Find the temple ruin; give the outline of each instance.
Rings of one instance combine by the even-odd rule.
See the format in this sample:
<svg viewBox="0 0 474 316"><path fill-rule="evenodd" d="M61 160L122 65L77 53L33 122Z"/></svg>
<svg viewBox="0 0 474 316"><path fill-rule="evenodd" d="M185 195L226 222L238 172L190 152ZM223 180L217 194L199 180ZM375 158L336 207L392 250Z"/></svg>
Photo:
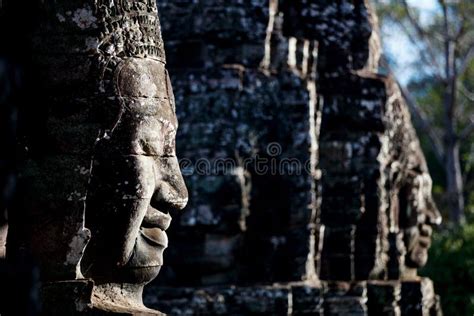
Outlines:
<svg viewBox="0 0 474 316"><path fill-rule="evenodd" d="M0 257L5 257L0 273L12 273L18 263L31 262L23 271L39 271L34 288L42 315L374 315L442 315L440 303L430 279L418 276L417 269L426 264L432 229L442 221L431 194L432 181L407 106L383 56L376 14L368 0L193 0L62 0L37 0L31 7L31 17L23 33L29 44L19 48L29 58L25 65L23 99L14 99L15 85L4 99L12 127L1 144L16 149L16 157L0 156L4 166L15 165L18 173L2 172L2 210L8 208L7 216L0 216ZM1 11L12 19L24 14L17 0L5 0ZM4 75L6 82L14 82L14 69Z"/></svg>

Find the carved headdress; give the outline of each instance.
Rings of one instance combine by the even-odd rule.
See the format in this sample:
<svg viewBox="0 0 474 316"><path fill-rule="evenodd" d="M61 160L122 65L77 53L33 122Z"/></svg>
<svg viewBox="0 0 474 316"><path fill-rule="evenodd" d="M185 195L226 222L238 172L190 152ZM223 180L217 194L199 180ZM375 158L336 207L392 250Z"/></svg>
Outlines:
<svg viewBox="0 0 474 316"><path fill-rule="evenodd" d="M98 50L104 55L122 57L147 57L159 60L165 63L165 55L158 14L156 3L154 0L135 0L131 1L119 0L97 0L96 4L98 23L101 32Z"/></svg>

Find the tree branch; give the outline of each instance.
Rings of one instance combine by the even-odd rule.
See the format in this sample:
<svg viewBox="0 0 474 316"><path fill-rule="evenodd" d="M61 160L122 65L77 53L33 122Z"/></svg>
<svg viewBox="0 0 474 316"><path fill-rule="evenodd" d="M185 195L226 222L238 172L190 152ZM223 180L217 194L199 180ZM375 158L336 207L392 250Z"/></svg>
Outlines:
<svg viewBox="0 0 474 316"><path fill-rule="evenodd" d="M466 88L461 82L459 85L459 91L463 94L465 98L472 102L474 102L474 93L466 89Z"/></svg>
<svg viewBox="0 0 474 316"><path fill-rule="evenodd" d="M461 12L460 23L460 25L454 37L455 42L459 42L465 34L467 25L465 24L467 24L465 15Z"/></svg>
<svg viewBox="0 0 474 316"><path fill-rule="evenodd" d="M413 45L419 50L420 56L424 63L429 66L430 65L434 65L435 69L433 73L436 78L441 82L445 82L445 78L443 76L441 72L441 68L438 62L434 58L431 54L427 54L425 50L421 47L420 46L420 41L417 41L414 35L412 35L409 29L403 23L399 23L400 26L403 30L412 44Z"/></svg>
<svg viewBox="0 0 474 316"><path fill-rule="evenodd" d="M474 115L472 115L469 119L469 123L461 132L459 138L462 141L467 139L474 131Z"/></svg>
<svg viewBox="0 0 474 316"><path fill-rule="evenodd" d="M411 13L410 8L406 0L403 0L401 1L406 14L411 23L417 31L420 36L424 37L426 36L426 32L421 26Z"/></svg>
<svg viewBox="0 0 474 316"><path fill-rule="evenodd" d="M403 96L406 101L408 106L415 117L421 128L427 135L430 141L435 155L440 164L444 164L444 149L441 140L430 122L427 116L421 108L416 102L413 97L407 89L399 83L398 84L401 90Z"/></svg>
<svg viewBox="0 0 474 316"><path fill-rule="evenodd" d="M435 54L431 45L431 41L428 39L428 35L426 31L425 31L411 12L410 8L406 0L402 0L402 5L404 9L409 22L415 30L419 38L424 42L432 63L433 63L439 68L441 67L440 66L436 59Z"/></svg>
<svg viewBox="0 0 474 316"><path fill-rule="evenodd" d="M474 58L474 44L472 44L469 48L464 58L461 62L460 66L458 70L458 74L461 76L467 69Z"/></svg>

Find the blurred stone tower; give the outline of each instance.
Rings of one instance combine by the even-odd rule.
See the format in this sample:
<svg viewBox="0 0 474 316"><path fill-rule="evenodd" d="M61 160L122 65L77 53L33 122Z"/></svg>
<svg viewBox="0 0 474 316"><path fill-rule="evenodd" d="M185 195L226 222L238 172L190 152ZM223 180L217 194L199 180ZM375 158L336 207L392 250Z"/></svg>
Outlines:
<svg viewBox="0 0 474 316"><path fill-rule="evenodd" d="M416 269L426 263L431 227L441 220L431 196L431 179L406 105L395 82L384 67L376 16L366 0L318 1L314 0L246 1L204 1L180 2L162 0L163 33L178 102L182 103L179 155L188 159L182 163L191 194L191 204L173 228L173 242L167 255L168 269L145 295L149 302L172 314L295 315L440 315L441 311L431 281L417 276ZM296 158L296 163L307 163L306 171L297 175L263 173L255 168L255 161L262 157L281 165L283 158ZM203 166L212 169L220 159L237 161L230 173L219 174L227 167L210 174L197 169Z"/></svg>
<svg viewBox="0 0 474 316"><path fill-rule="evenodd" d="M146 294L149 303L166 312L178 314L188 312L213 314L286 313L290 307L287 297L294 292L318 291L311 298L319 295L314 259L317 200L316 195L316 100L308 86L308 80L295 65L288 65L289 41L281 35L282 20L278 12L278 2L265 0L251 1L196 1L182 2L159 0L162 28L176 99L180 124L177 147L183 171L190 193L190 202L182 215L175 217L170 229L170 246L165 255L166 264L160 276ZM306 308L303 295L295 295L293 309L300 310ZM320 309L320 301L313 301L310 307L312 312ZM210 301L204 304L188 303L201 300ZM301 59L300 52L294 52L295 58ZM170 290L169 285L182 287ZM306 59L307 68L312 67ZM274 282L282 285L273 287Z"/></svg>
<svg viewBox="0 0 474 316"><path fill-rule="evenodd" d="M319 277L327 286L325 305L325 313L348 313L347 304L341 303L341 299L352 302L351 309L361 314L420 315L441 313L430 280L416 277L416 269L426 263L432 226L440 223L441 219L431 197L431 178L405 103L395 81L383 66L377 18L368 1L283 1L284 35L318 41L317 91L319 107L321 111L320 157L322 200L317 229L321 240L316 263Z"/></svg>
<svg viewBox="0 0 474 316"><path fill-rule="evenodd" d="M266 54L266 41L269 10L267 1L203 1L180 3L173 1L160 1L163 28L177 101L181 104L179 112L180 126L177 147L191 195L190 203L182 215L173 221L171 236L174 245L167 253L167 266L163 272L162 281L167 284L210 285L283 282L306 279L309 272L306 266L309 250L309 225L312 213L311 195L312 177L303 167L310 168L311 142L309 114L309 97L305 81L294 75L286 64L288 42L278 34L270 34L273 47L269 53L278 52L281 56L273 56L267 65L260 65ZM284 165L280 162L288 158L293 160Z"/></svg>

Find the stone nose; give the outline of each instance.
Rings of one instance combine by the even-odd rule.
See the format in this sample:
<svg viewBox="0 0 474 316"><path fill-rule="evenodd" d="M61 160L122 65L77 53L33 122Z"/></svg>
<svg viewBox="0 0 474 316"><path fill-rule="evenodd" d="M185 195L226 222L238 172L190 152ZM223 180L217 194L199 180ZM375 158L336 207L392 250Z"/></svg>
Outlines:
<svg viewBox="0 0 474 316"><path fill-rule="evenodd" d="M188 192L176 157L166 158L167 162L161 162L160 167L156 175L156 185L154 193L151 200L151 206L162 212L178 211L183 209L186 205L188 201Z"/></svg>
<svg viewBox="0 0 474 316"><path fill-rule="evenodd" d="M442 222L442 218L441 214L434 203L433 201L429 206L428 204L428 210L425 215L426 216L425 221L427 224L435 226L439 226Z"/></svg>

